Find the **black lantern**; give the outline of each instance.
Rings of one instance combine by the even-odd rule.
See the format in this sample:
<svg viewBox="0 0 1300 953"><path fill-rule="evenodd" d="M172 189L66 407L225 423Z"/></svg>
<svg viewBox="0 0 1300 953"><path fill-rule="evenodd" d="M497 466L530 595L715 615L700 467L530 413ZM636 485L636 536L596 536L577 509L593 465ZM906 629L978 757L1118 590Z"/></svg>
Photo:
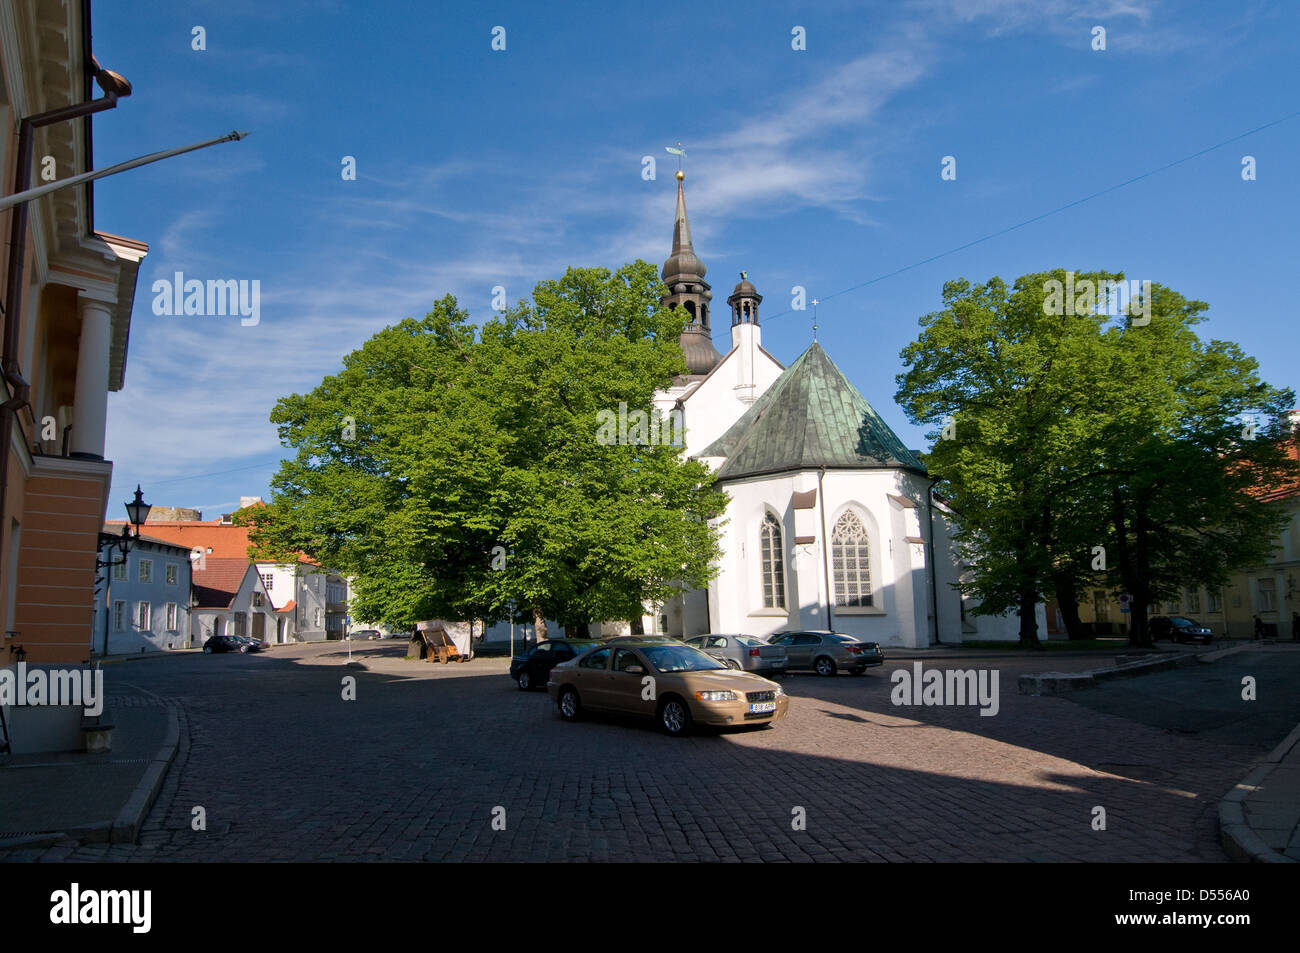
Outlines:
<svg viewBox="0 0 1300 953"><path fill-rule="evenodd" d="M152 508L143 498L141 489L138 484L133 500L125 504L130 524L136 529L133 536L128 526L123 526L120 536L101 532L98 538L101 549L106 547L110 549L107 560L97 560L97 567L109 567L125 563L131 545L140 535L140 527L145 523ZM121 559L114 559L112 551L115 547L121 554Z"/></svg>
<svg viewBox="0 0 1300 953"><path fill-rule="evenodd" d="M140 526L146 522L152 506L143 500L140 485L137 485L133 501L125 505L130 522L135 526L138 534Z"/></svg>

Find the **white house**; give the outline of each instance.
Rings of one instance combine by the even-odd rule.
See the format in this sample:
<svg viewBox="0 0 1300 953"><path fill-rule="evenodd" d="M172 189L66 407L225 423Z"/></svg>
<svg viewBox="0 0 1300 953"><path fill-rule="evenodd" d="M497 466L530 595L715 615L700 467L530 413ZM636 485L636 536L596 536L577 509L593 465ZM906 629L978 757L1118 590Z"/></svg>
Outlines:
<svg viewBox="0 0 1300 953"><path fill-rule="evenodd" d="M275 642L276 614L256 566L246 559L207 557L193 561L194 606L192 610L191 645L198 648L209 638L216 635L241 635Z"/></svg>

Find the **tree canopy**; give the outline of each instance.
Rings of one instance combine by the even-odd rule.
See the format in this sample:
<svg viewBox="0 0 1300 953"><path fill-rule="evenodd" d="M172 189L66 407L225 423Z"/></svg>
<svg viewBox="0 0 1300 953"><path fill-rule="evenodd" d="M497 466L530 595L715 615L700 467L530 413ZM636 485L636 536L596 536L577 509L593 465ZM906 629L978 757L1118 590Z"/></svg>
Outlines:
<svg viewBox="0 0 1300 953"><path fill-rule="evenodd" d="M621 405L651 413L654 394L686 370L678 339L688 316L659 305L663 287L653 266L639 260L617 270L570 268L560 279L539 282L532 296L476 328L452 296L444 297L423 320L408 318L377 333L311 392L283 397L271 413L283 445L296 451L273 478L271 504L241 513L258 551L270 558L300 551L354 579L353 617L405 627L427 617L498 621L514 611L572 626L605 620L640 620L644 605L707 582L720 551L715 521L726 505L705 465L684 459L680 445L598 440L599 421Z"/></svg>
<svg viewBox="0 0 1300 953"><path fill-rule="evenodd" d="M1153 282L1123 310L1101 291L1123 281L1122 273L1056 271L1022 276L1011 288L997 277L980 286L961 280L944 285L944 310L922 317L920 337L904 350L897 399L913 421L941 427L925 463L960 517L955 541L969 568L963 589L981 600L980 613L1020 612L1022 642L1037 643L1033 607L1046 594L1055 592L1069 623L1082 585L1102 584L1132 596L1132 641L1146 645L1146 608L1184 586L1220 586L1234 569L1268 558L1280 517L1257 499L1259 488L1275 485L1296 467L1282 451L1293 394L1260 381L1257 363L1229 341L1201 341L1193 329L1208 306ZM1060 295L1061 286L1083 288L1089 296Z"/></svg>

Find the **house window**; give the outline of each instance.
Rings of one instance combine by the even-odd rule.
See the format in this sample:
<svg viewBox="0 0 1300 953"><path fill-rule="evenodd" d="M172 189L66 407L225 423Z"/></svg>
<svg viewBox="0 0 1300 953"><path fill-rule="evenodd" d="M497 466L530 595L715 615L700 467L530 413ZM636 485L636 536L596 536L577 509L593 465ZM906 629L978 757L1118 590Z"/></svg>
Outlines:
<svg viewBox="0 0 1300 953"><path fill-rule="evenodd" d="M123 631L124 627L125 607L125 601L114 601L113 606L113 622L115 631Z"/></svg>
<svg viewBox="0 0 1300 953"><path fill-rule="evenodd" d="M1266 612L1275 610L1274 598L1275 588L1275 580L1272 578L1260 578L1257 583L1258 587L1258 610Z"/></svg>
<svg viewBox="0 0 1300 953"><path fill-rule="evenodd" d="M177 631L177 622L178 608L176 603L168 603L166 607L166 628L168 632L173 632Z"/></svg>
<svg viewBox="0 0 1300 953"><path fill-rule="evenodd" d="M1219 592L1214 590L1207 591L1207 612L1212 613L1218 613L1222 611L1222 601Z"/></svg>
<svg viewBox="0 0 1300 953"><path fill-rule="evenodd" d="M274 574L269 572L262 574L262 579L264 587L269 593L273 588Z"/></svg>
<svg viewBox="0 0 1300 953"><path fill-rule="evenodd" d="M1165 614L1170 616L1177 615L1182 611L1180 602L1175 600L1165 602Z"/></svg>
<svg viewBox="0 0 1300 953"><path fill-rule="evenodd" d="M152 560L145 559L141 559L138 564L138 581L141 583L152 583Z"/></svg>
<svg viewBox="0 0 1300 953"><path fill-rule="evenodd" d="M151 615L151 603L142 601L137 604L136 624L138 629L146 631L150 629Z"/></svg>
<svg viewBox="0 0 1300 953"><path fill-rule="evenodd" d="M178 581L178 568L176 564L169 564L165 566L165 580L167 585L176 585Z"/></svg>
<svg viewBox="0 0 1300 953"><path fill-rule="evenodd" d="M1194 589L1186 591L1186 598L1187 610L1189 614L1199 614L1201 610L1200 589Z"/></svg>
<svg viewBox="0 0 1300 953"><path fill-rule="evenodd" d="M247 614L244 612L236 612L234 615L234 635L239 636L245 636L247 627Z"/></svg>
<svg viewBox="0 0 1300 953"><path fill-rule="evenodd" d="M263 594L259 591L252 592L252 603L254 607L262 607L264 603L264 599Z"/></svg>
<svg viewBox="0 0 1300 953"><path fill-rule="evenodd" d="M764 608L785 608L783 550L781 529L776 519L771 513L767 513L764 518L760 533L761 567Z"/></svg>
<svg viewBox="0 0 1300 953"><path fill-rule="evenodd" d="M114 581L127 581L128 577L128 569L126 561L124 560L119 562L114 563L112 569L112 577Z"/></svg>
<svg viewBox="0 0 1300 953"><path fill-rule="evenodd" d="M1110 603L1106 592L1102 590L1094 590L1093 596L1094 622L1110 622Z"/></svg>
<svg viewBox="0 0 1300 953"><path fill-rule="evenodd" d="M865 528L857 515L851 511L846 511L836 522L831 538L831 546L835 600L836 606L873 606L870 570L869 541Z"/></svg>

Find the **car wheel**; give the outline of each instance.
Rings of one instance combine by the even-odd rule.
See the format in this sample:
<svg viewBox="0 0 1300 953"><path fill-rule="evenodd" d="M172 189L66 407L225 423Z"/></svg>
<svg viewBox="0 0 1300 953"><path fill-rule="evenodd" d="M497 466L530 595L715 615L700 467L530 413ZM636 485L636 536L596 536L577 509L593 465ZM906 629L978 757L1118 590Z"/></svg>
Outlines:
<svg viewBox="0 0 1300 953"><path fill-rule="evenodd" d="M562 688L558 701L558 706L561 717L567 721L576 721L581 717L582 709L580 699L576 690L570 687Z"/></svg>
<svg viewBox="0 0 1300 953"><path fill-rule="evenodd" d="M527 670L521 670L517 676L517 682L518 686L521 691L528 691L533 687L530 675Z"/></svg>
<svg viewBox="0 0 1300 953"><path fill-rule="evenodd" d="M682 736L689 733L691 725L691 717L689 708L683 700L675 696L669 696L663 700L659 709L658 718L661 728L668 734L674 736Z"/></svg>
<svg viewBox="0 0 1300 953"><path fill-rule="evenodd" d="M212 654L213 650L210 646L204 646L202 650L204 654Z"/></svg>
<svg viewBox="0 0 1300 953"><path fill-rule="evenodd" d="M250 650L249 646L245 644L240 646L239 651L242 654L247 654Z"/></svg>
<svg viewBox="0 0 1300 953"><path fill-rule="evenodd" d="M732 659L723 659L724 663L729 669L736 670L740 670L741 666L738 662Z"/></svg>
<svg viewBox="0 0 1300 953"><path fill-rule="evenodd" d="M815 671L822 676L832 676L836 674L837 667L833 660L825 656L821 656L816 659L815 664Z"/></svg>

